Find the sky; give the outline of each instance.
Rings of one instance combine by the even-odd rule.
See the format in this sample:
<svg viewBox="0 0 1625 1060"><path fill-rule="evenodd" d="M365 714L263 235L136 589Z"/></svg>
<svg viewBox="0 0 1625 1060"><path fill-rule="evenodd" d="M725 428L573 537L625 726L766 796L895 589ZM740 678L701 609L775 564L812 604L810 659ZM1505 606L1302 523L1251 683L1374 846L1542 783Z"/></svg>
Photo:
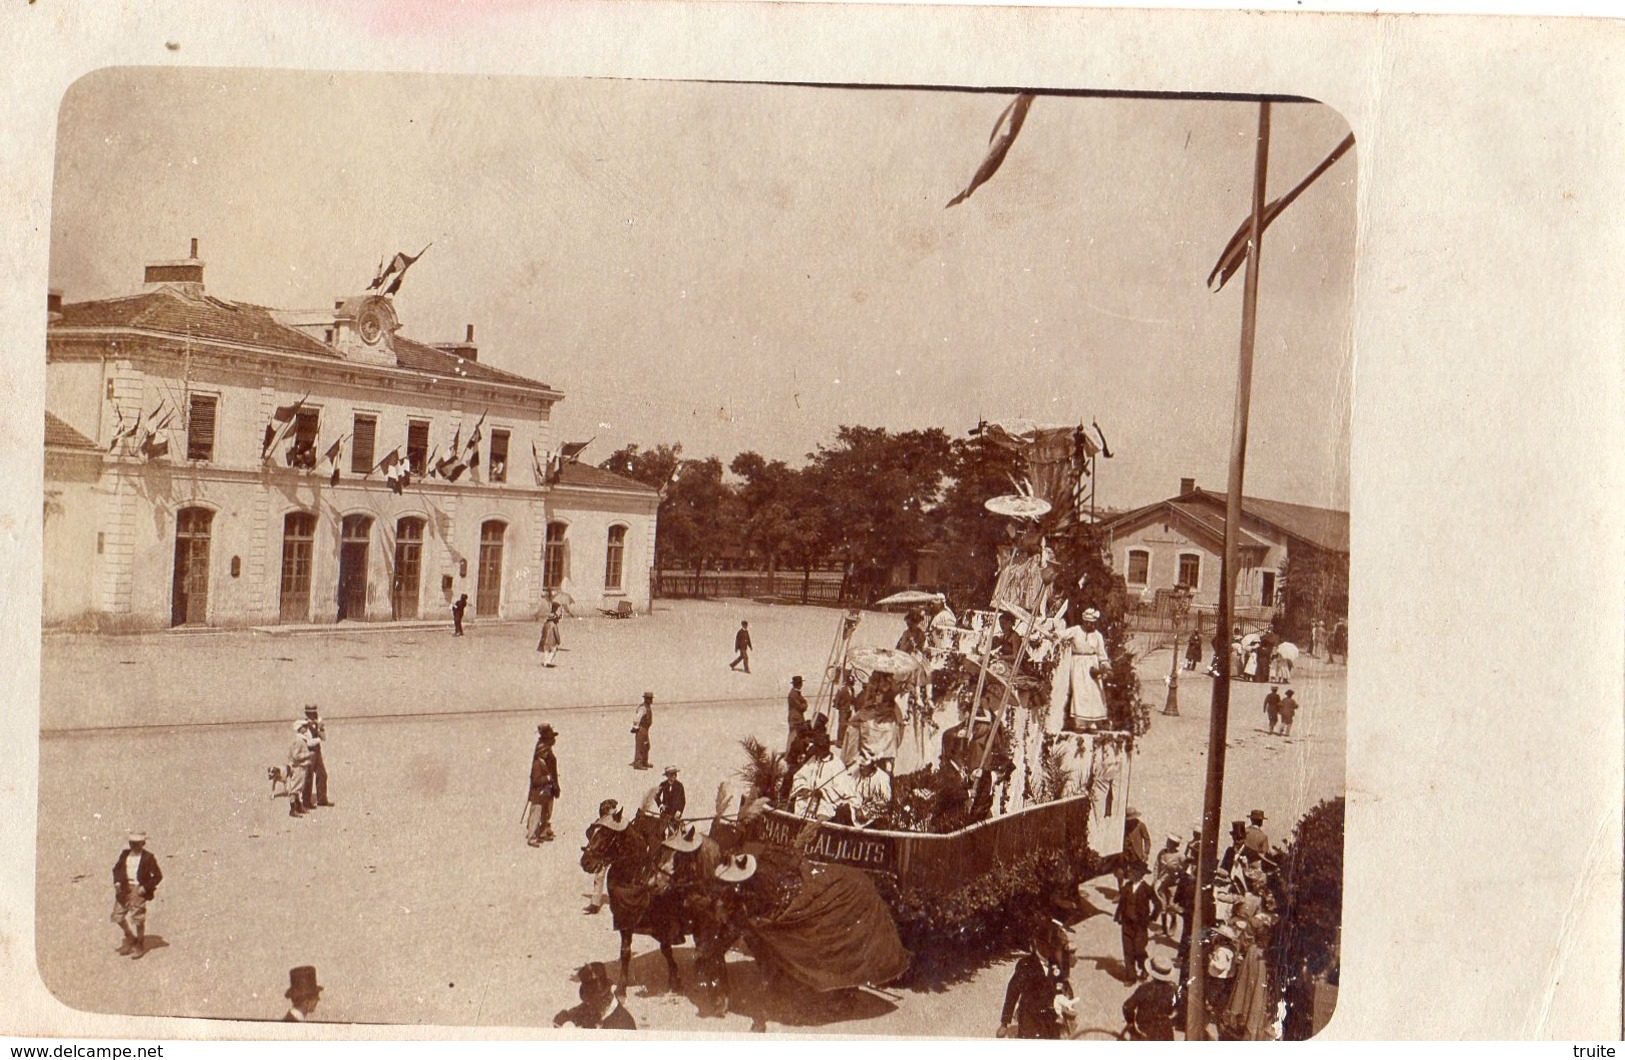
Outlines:
<svg viewBox="0 0 1625 1060"><path fill-rule="evenodd" d="M964 433L982 418L1100 424L1116 456L1100 465L1098 503L1123 508L1174 495L1182 476L1219 490L1226 487L1242 309L1242 276L1213 294L1204 279L1249 208L1258 106L1250 101L1039 96L1001 170L961 206L943 209L980 165L1009 92L589 79L547 79L224 70L114 69L91 74L71 87L61 107L49 282L70 302L133 293L147 261L182 258L196 236L210 294L280 308L317 308L364 289L382 257L432 244L395 297L404 334L424 342L459 340L472 322L482 362L547 382L567 395L553 410L558 441L596 439L584 457L596 462L621 445L681 442L691 458L753 450L797 465L843 423ZM1272 224L1264 240L1246 489L1248 494L1328 507L1347 507L1357 146ZM1343 117L1318 103L1274 105L1268 194L1282 195L1349 133Z"/></svg>

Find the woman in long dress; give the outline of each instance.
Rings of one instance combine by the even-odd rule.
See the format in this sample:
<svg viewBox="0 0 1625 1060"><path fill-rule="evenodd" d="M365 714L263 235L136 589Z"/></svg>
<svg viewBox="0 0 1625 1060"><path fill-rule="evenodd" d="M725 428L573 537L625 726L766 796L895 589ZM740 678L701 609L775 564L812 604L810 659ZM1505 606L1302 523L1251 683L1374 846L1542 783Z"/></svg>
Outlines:
<svg viewBox="0 0 1625 1060"><path fill-rule="evenodd" d="M1079 626L1067 627L1062 640L1070 650L1070 692L1069 715L1073 727L1079 729L1099 727L1107 723L1109 717L1100 684L1110 665L1103 634L1098 630L1099 612L1091 607L1082 613Z"/></svg>

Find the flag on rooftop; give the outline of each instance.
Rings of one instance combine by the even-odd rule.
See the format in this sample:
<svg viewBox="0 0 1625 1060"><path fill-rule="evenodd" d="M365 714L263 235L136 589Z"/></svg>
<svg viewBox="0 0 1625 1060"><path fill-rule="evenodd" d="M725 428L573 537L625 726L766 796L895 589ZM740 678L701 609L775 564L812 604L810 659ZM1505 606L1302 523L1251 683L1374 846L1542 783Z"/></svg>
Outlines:
<svg viewBox="0 0 1625 1060"><path fill-rule="evenodd" d="M398 290L408 268L418 260L432 243L427 245L416 255L407 255L403 252L397 252L386 267L382 268L369 285L367 290L377 290L382 288L385 295L394 295Z"/></svg>

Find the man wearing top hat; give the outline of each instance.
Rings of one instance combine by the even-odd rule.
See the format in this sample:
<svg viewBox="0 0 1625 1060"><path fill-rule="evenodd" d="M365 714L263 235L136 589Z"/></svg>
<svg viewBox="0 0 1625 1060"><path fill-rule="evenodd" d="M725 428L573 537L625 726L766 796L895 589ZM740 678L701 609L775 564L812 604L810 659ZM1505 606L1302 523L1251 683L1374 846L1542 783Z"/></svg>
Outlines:
<svg viewBox="0 0 1625 1060"><path fill-rule="evenodd" d="M283 1022L308 1022L320 998L322 988L317 981L316 969L312 966L300 966L290 970L290 985L284 996L290 1000L290 1009L283 1018Z"/></svg>
<svg viewBox="0 0 1625 1060"><path fill-rule="evenodd" d="M650 739L649 732L652 725L654 696L652 692L645 692L640 706L635 716L631 732L634 736L634 758L631 764L633 769L644 770L653 768L649 761L650 749Z"/></svg>
<svg viewBox="0 0 1625 1060"><path fill-rule="evenodd" d="M147 835L140 831L132 831L127 836L128 848L120 854L112 869L115 892L115 902L111 919L123 931L123 940L117 952L139 960L146 954L144 932L147 904L154 897L156 888L163 878L156 857L145 849Z"/></svg>
<svg viewBox="0 0 1625 1060"><path fill-rule="evenodd" d="M310 768L311 782L307 787L314 785L314 805L328 807L333 805L328 798L328 775L325 766L325 725L319 717L319 707L315 704L305 704L304 711L307 729L311 739L313 756ZM307 810L311 804L307 797Z"/></svg>
<svg viewBox="0 0 1625 1060"><path fill-rule="evenodd" d="M550 724L538 725L538 739L533 755L525 819L528 845L538 846L555 838L550 823L554 800L560 795L557 764L553 749L557 734Z"/></svg>
<svg viewBox="0 0 1625 1060"><path fill-rule="evenodd" d="M1047 919L1035 933L1032 951L1018 959L1007 988L997 1038L1055 1039L1067 1036L1075 1014L1075 1001L1070 979L1070 970L1073 957L1069 940L1061 923Z"/></svg>
<svg viewBox="0 0 1625 1060"><path fill-rule="evenodd" d="M577 971L580 1004L560 1012L554 1017L554 1027L561 1027L568 1023L583 1029L637 1030L636 1021L624 1006L604 964L600 962L591 962Z"/></svg>
<svg viewBox="0 0 1625 1060"><path fill-rule="evenodd" d="M1268 858L1270 851L1270 840L1263 827L1266 817L1262 810L1254 809L1249 816L1250 823L1246 828L1243 839L1243 846L1248 853L1259 858Z"/></svg>

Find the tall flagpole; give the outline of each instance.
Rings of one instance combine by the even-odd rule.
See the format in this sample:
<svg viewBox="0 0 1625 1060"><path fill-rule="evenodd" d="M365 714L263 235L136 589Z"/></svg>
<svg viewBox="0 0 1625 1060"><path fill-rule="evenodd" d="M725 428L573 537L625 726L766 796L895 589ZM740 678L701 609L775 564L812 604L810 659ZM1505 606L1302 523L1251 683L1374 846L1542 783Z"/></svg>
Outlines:
<svg viewBox="0 0 1625 1060"><path fill-rule="evenodd" d="M1191 914L1192 934L1187 974L1186 1040L1205 1039L1207 1024L1204 983L1207 964L1207 919L1212 906L1223 790L1232 657L1228 644L1233 625L1237 545L1241 513L1257 313L1257 302L1270 128L1270 102L1261 100L1256 144L1249 249L1246 262L1242 328L1229 474L1218 616L1219 672L1214 679L1201 836L1198 850L1196 892Z"/></svg>

